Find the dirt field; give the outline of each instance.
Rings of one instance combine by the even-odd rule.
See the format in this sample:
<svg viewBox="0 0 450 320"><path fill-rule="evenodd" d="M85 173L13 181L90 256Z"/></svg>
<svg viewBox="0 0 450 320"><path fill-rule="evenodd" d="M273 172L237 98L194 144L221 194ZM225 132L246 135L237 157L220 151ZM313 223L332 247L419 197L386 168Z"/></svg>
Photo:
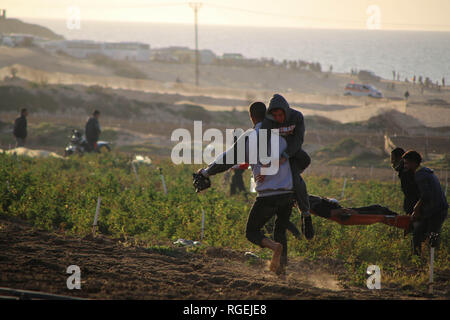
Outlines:
<svg viewBox="0 0 450 320"><path fill-rule="evenodd" d="M49 233L33 229L23 222L10 218L0 217L0 287L30 290L94 299L292 299L398 299L449 298L448 296L426 296L416 293L388 288L373 291L365 288L350 288L337 281L339 274L329 270L340 270L338 261L316 261L315 264L297 259L290 260L286 276L276 276L267 270L266 260L260 260L250 263L244 252L238 252L225 249L209 248L200 253L187 252L185 248L162 249L130 246L123 242L101 236L80 238L66 236L61 233ZM69 275L65 271L69 265L78 265L81 269L81 290L67 290L66 282Z"/></svg>

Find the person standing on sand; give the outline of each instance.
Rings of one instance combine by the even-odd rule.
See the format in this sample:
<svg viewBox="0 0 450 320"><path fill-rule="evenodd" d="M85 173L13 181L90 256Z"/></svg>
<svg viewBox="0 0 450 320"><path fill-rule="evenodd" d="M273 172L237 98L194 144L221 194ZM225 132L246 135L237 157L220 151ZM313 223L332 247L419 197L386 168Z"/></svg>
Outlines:
<svg viewBox="0 0 450 320"><path fill-rule="evenodd" d="M88 144L90 150L88 151L92 151L96 150L96 145L100 135L101 131L100 125L98 120L101 113L97 110L95 110L92 115L88 120L86 124L85 131L85 133Z"/></svg>
<svg viewBox="0 0 450 320"><path fill-rule="evenodd" d="M287 262L287 242L286 231L293 206L294 200L292 174L289 161L279 164L277 173L273 175L261 175L262 164L259 161L255 164L251 164L252 172L256 182L257 197L249 213L246 229L246 236L249 241L263 248L269 248L273 253L272 259L270 265L270 270L278 274L284 273ZM259 135L259 131L266 114L266 107L264 103L260 102L255 102L250 105L249 110L250 118L254 127L239 137L238 141L224 153L220 155L206 168L201 169L196 173L206 178L226 171L234 165L236 165L235 161L230 160L234 155L238 154L238 146L245 146L245 161L249 163L250 153L250 141L256 141ZM264 226L275 214L277 218L275 222L274 235L274 240L267 238L262 230ZM279 151L280 155L286 149L287 144L284 138L278 135ZM259 149L256 145L257 153L259 155Z"/></svg>
<svg viewBox="0 0 450 320"><path fill-rule="evenodd" d="M243 174L245 171L245 169L242 169L238 167L233 167L231 170L233 171L233 175L231 179L230 191L230 195L234 195L238 193L239 192L244 192L245 196L247 197L245 186L243 179Z"/></svg>
<svg viewBox="0 0 450 320"><path fill-rule="evenodd" d="M24 147L26 142L27 132L27 121L26 117L28 116L28 112L26 108L22 108L24 109L21 109L21 115L15 120L14 125L13 134L16 140L16 148L19 147Z"/></svg>

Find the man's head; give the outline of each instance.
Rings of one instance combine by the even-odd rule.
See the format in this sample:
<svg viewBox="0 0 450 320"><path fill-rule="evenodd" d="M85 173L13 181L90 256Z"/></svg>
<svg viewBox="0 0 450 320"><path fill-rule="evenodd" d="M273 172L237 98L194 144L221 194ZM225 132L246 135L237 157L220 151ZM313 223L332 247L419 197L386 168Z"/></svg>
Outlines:
<svg viewBox="0 0 450 320"><path fill-rule="evenodd" d="M398 147L391 151L391 164L394 169L398 167L399 166L402 159L403 154L405 153L404 149Z"/></svg>
<svg viewBox="0 0 450 320"><path fill-rule="evenodd" d="M98 119L100 115L100 112L97 110L95 110L92 115L96 118Z"/></svg>
<svg viewBox="0 0 450 320"><path fill-rule="evenodd" d="M28 116L28 112L26 108L22 108L21 111L21 116L26 116L24 117Z"/></svg>
<svg viewBox="0 0 450 320"><path fill-rule="evenodd" d="M419 166L420 166L422 159L421 155L417 152L413 150L409 150L411 151L407 151L402 157L405 167L406 170L416 171Z"/></svg>
<svg viewBox="0 0 450 320"><path fill-rule="evenodd" d="M266 105L262 102L253 102L249 107L249 113L252 123L255 125L260 122L264 120L266 112Z"/></svg>
<svg viewBox="0 0 450 320"><path fill-rule="evenodd" d="M287 113L290 107L288 103L284 97L279 94L274 94L270 101L268 111L275 121L279 123L283 123L286 119L287 117Z"/></svg>
<svg viewBox="0 0 450 320"><path fill-rule="evenodd" d="M281 123L283 123L284 122L286 117L285 118L285 113L283 109L274 109L270 112L276 122Z"/></svg>

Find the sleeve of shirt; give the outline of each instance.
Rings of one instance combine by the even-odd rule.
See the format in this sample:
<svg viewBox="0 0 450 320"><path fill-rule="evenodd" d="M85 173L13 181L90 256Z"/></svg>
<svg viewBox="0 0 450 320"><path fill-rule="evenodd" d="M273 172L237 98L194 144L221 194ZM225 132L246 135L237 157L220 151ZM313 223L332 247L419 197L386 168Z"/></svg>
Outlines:
<svg viewBox="0 0 450 320"><path fill-rule="evenodd" d="M419 190L422 201L426 203L431 201L432 197L430 185L429 180L429 178L427 177L420 176L416 174L416 179L417 186Z"/></svg>
<svg viewBox="0 0 450 320"><path fill-rule="evenodd" d="M244 140L245 152L245 157L244 162L248 163L249 159L249 154L248 137L245 132L232 146L219 156L206 168L205 172L207 176L212 176L224 172L228 170L235 165L240 164L237 158L238 150L238 146L242 144L241 139L246 139Z"/></svg>
<svg viewBox="0 0 450 320"><path fill-rule="evenodd" d="M287 137L287 141L288 145L285 151L282 155L287 158L291 158L294 154L300 150L303 144L304 140L305 130L304 119L301 113L298 117L295 128L294 129L293 135Z"/></svg>

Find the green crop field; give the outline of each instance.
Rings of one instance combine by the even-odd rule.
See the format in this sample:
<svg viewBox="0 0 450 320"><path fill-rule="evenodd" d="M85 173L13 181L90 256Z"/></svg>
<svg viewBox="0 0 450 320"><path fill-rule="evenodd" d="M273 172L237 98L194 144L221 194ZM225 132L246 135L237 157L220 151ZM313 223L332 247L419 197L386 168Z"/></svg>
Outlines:
<svg viewBox="0 0 450 320"><path fill-rule="evenodd" d="M247 200L243 195L229 197L229 186L225 184L223 175L212 177L212 187L201 194L195 193L192 184L192 173L200 166L188 165L173 165L170 160L154 161L153 165L141 165L136 169L140 180L137 181L128 156L120 152L62 159L34 159L0 154L0 193L1 201L0 214L24 219L37 228L83 236L91 232L98 196L102 197L99 221L99 232L135 244L147 246L170 246L173 241L179 238L200 240L202 209L206 215L203 245L253 251L266 258L269 251L253 246L245 237L245 228L247 216L255 196L251 193ZM402 230L380 224L368 226L342 226L334 222L313 216L316 235L312 241L298 240L289 235L289 257L300 257L321 263L325 259L337 261L347 283L362 285L366 277L365 272L369 264L380 265L384 277L382 282L386 285L417 288L426 288L428 265L427 260L428 250L424 244L423 257L412 257L410 247L411 234L404 238ZM372 204L380 204L400 213L403 198L398 181L390 182L347 180L345 194L341 202L344 206L362 206ZM316 176L306 175L309 194L340 198L344 179L333 179L329 176ZM435 261L436 279L450 271L449 261L450 255L450 224L447 220L443 227L441 247ZM158 168L162 168L169 194L164 193ZM294 210L291 220L300 226L300 215ZM248 187L250 176L250 169L244 176ZM450 281L444 278L439 281Z"/></svg>

